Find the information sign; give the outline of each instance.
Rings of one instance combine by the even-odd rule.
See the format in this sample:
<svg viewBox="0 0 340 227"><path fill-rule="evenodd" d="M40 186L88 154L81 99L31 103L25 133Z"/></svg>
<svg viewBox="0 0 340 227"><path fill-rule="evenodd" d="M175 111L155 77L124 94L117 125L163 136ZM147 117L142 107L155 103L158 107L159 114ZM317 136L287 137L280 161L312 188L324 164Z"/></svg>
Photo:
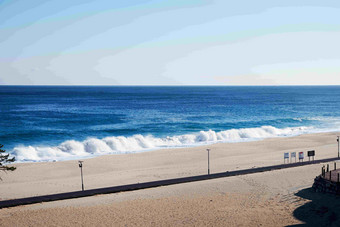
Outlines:
<svg viewBox="0 0 340 227"><path fill-rule="evenodd" d="M291 162L292 162L293 157L296 163L296 152L291 152Z"/></svg>
<svg viewBox="0 0 340 227"><path fill-rule="evenodd" d="M299 152L299 161L304 159L304 152Z"/></svg>
<svg viewBox="0 0 340 227"><path fill-rule="evenodd" d="M310 150L312 151L308 151L308 156L310 157L311 156L315 156L315 150Z"/></svg>
<svg viewBox="0 0 340 227"><path fill-rule="evenodd" d="M286 161L287 158L287 163L289 163L289 153L287 152L285 153L284 154L284 164Z"/></svg>

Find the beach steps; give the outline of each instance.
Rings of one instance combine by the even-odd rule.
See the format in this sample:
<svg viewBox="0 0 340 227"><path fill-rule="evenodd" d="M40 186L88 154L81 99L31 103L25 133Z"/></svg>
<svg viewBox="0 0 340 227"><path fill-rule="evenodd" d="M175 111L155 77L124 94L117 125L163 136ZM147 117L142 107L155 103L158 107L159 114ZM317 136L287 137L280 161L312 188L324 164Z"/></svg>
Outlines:
<svg viewBox="0 0 340 227"><path fill-rule="evenodd" d="M331 194L340 195L340 169L336 169L336 163L334 163L334 168L333 170L329 170L329 165L327 165L327 170L325 166L321 168L321 175L317 176L314 180L313 189L317 192L329 193Z"/></svg>
<svg viewBox="0 0 340 227"><path fill-rule="evenodd" d="M339 158L330 158L324 159L302 162L293 163L252 168L243 170L229 171L217 173L202 175L162 180L140 183L125 185L110 187L71 192L39 196L22 198L18 199L6 200L0 201L0 208L12 207L17 206L44 202L60 200L68 199L77 198L102 194L115 193L120 192L137 190L169 185L199 181L219 178L243 175L262 172L295 167L328 162L339 160Z"/></svg>

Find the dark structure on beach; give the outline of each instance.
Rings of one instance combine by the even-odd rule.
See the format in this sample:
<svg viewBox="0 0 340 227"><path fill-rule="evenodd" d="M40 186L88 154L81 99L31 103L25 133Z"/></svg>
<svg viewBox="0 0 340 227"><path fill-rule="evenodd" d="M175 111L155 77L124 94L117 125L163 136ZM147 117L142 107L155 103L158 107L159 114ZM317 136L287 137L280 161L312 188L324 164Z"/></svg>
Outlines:
<svg viewBox="0 0 340 227"><path fill-rule="evenodd" d="M312 187L316 192L320 192L329 193L337 195L340 195L340 169L336 169L336 163L334 163L334 169L332 170L329 169L329 164L327 164L327 167L323 166L321 170L321 175L317 176L314 180L314 183Z"/></svg>

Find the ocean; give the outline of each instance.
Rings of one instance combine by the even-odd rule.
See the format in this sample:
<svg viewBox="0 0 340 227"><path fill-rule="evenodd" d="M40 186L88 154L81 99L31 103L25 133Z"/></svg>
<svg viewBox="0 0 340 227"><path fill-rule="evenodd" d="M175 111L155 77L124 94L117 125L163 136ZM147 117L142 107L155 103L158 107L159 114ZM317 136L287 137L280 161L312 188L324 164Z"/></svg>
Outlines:
<svg viewBox="0 0 340 227"><path fill-rule="evenodd" d="M66 160L93 157L97 155L142 152L156 149L180 147L187 147L226 142L243 142L275 137L293 136L308 133L336 131L340 129L340 86L201 86L134 86L0 86L0 142L9 153L16 156L18 162L33 162Z"/></svg>

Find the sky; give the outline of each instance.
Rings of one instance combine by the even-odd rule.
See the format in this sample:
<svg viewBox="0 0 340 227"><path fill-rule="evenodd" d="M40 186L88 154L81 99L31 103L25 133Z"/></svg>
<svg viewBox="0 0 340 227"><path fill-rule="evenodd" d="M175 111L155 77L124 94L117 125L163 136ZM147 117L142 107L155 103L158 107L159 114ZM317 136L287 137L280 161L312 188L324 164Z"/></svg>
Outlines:
<svg viewBox="0 0 340 227"><path fill-rule="evenodd" d="M92 0L0 0L0 84L5 85L340 85L340 1L336 0L256 0L238 1L220 0Z"/></svg>

